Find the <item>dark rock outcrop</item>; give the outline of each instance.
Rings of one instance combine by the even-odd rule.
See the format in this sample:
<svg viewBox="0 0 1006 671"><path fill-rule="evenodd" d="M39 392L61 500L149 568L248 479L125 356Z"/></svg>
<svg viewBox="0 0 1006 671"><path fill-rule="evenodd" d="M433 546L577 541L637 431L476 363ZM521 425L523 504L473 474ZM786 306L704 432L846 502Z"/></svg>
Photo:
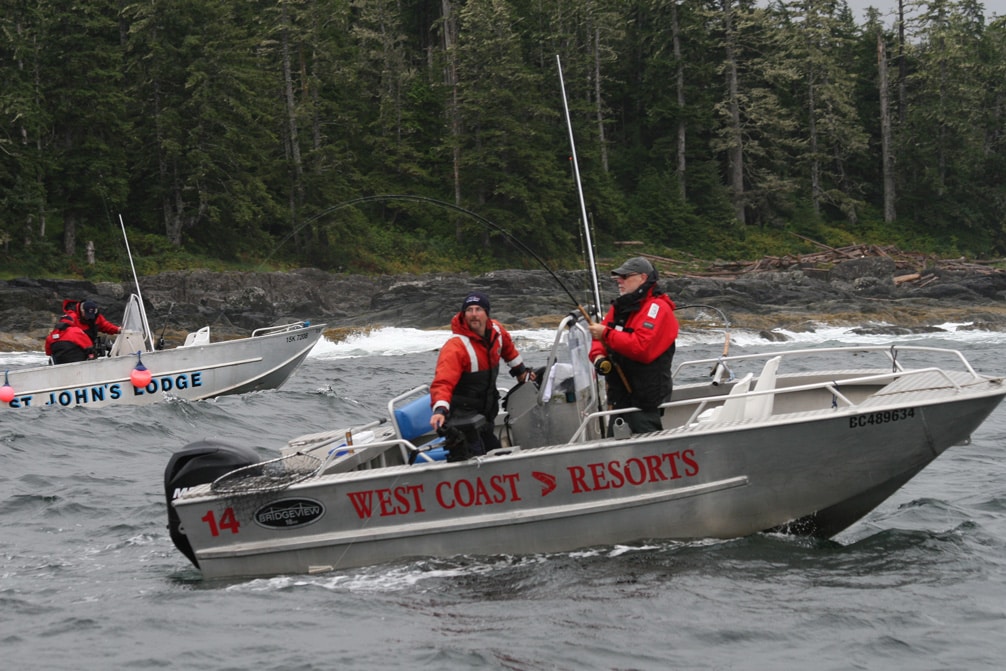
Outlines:
<svg viewBox="0 0 1006 671"><path fill-rule="evenodd" d="M178 271L142 277L140 288L152 329L173 336L210 324L216 337L237 337L263 326L299 320L327 323L330 328L358 328L387 325L438 329L447 325L467 291L478 289L491 296L493 317L513 327L535 327L555 324L557 318L591 302L587 271L555 273L572 298L549 273L539 270L499 270L483 274L363 275L331 274L313 268L281 273ZM767 331L773 327L808 328L812 323L836 322L854 325L872 322L907 328L934 326L947 321L979 321L986 329L1006 325L1006 273L992 272L979 275L945 272L924 286L898 286L893 280L894 265L884 259L849 259L825 273L799 270L752 272L729 280L667 274L660 283L680 307L706 304L724 311L734 326ZM121 315L134 284L42 279L17 279L0 283L0 349L26 349L25 342L36 342L36 349L57 318L63 298L94 298L113 322ZM605 274L601 278L603 303L614 297L614 287Z"/></svg>

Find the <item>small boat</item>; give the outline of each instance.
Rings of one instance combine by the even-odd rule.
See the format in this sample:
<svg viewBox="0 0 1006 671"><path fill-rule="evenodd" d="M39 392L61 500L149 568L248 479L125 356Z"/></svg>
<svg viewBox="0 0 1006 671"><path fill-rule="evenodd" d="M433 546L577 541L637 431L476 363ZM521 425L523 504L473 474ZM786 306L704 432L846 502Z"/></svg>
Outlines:
<svg viewBox="0 0 1006 671"><path fill-rule="evenodd" d="M252 391L277 388L284 384L322 336L325 325L298 322L254 330L250 337L212 342L208 325L188 334L183 345L160 350L155 346L140 298L134 293L128 300L119 332L103 356L83 362L13 368L5 372L0 406L10 410L43 407L93 407L149 404L171 398L197 400Z"/></svg>
<svg viewBox="0 0 1006 671"><path fill-rule="evenodd" d="M583 318L574 314L562 320L537 384L520 384L507 392L497 427L503 448L462 461L447 460L451 438L430 433L429 391L422 385L390 400L375 422L293 438L263 462L257 450L212 439L193 443L172 456L163 474L172 542L208 579L319 573L416 557L545 553L652 540L728 539L766 531L829 538L860 520L950 447L964 443L1006 396L1004 378L978 374L958 350L912 346L864 346L799 349L686 361L674 367L674 398L664 406L662 431L630 435L619 413L604 409L603 386L587 358L590 337Z"/></svg>
<svg viewBox="0 0 1006 671"><path fill-rule="evenodd" d="M214 439L195 442L172 456L163 473L169 532L175 546L209 579L329 572L413 557L544 553L639 541L733 538L770 531L830 538L869 513L951 446L965 442L1006 396L1004 379L979 374L957 350L909 346L824 348L729 356L729 332L721 357L686 361L673 368L673 399L663 405L662 429L633 435L619 412L606 410L604 383L589 361L589 311L579 306L559 323L547 362L534 382L509 389L495 427L503 446L482 456L457 460L456 436L431 434L429 390L423 385L389 400L385 414L371 423L297 437L280 448L278 457L262 461L255 449ZM595 309L602 305L569 113L565 106ZM837 368L831 362L843 356L849 363ZM878 360L864 369L867 356Z"/></svg>

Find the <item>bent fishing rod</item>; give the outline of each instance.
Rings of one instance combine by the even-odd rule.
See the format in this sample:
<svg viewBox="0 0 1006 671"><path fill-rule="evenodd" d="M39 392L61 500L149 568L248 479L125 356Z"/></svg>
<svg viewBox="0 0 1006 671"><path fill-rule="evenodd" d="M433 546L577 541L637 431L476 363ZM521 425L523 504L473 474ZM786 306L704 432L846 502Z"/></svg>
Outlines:
<svg viewBox="0 0 1006 671"><path fill-rule="evenodd" d="M579 170L572 124L564 82L560 56L556 54L556 60L565 117L569 136L571 155L581 211L587 256L589 262L595 305L598 311L597 320L601 319L600 310L601 304L599 282L594 257L581 179ZM724 347L721 359L728 355L730 339L729 328L729 321L721 310L712 306L704 305L690 305L677 309L700 308L708 308L718 313L726 326ZM711 373L716 385L720 372L726 370L729 374L729 370L721 360ZM621 367L616 365L616 369L626 389L631 391L631 387ZM579 309L588 323L593 323L583 307L577 304Z"/></svg>
<svg viewBox="0 0 1006 671"><path fill-rule="evenodd" d="M390 201L406 201L428 203L447 208L469 216L486 226L502 235L521 251L534 259L557 283L569 297L586 318L586 312L570 290L557 275L538 254L504 228L481 215L458 205L427 196L403 194L377 194L379 195L363 196L339 203L328 208L306 220L292 232L288 234L279 242L271 253L263 260L263 264L269 260L273 253L304 227L337 210L364 203Z"/></svg>

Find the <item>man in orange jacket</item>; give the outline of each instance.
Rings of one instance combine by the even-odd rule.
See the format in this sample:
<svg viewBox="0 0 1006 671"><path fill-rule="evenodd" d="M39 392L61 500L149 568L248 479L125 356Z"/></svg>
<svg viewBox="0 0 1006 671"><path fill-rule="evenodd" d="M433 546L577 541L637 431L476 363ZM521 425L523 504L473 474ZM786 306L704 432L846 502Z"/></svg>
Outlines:
<svg viewBox="0 0 1006 671"><path fill-rule="evenodd" d="M674 312L675 306L672 300L657 287L658 273L649 261L642 257L633 257L611 272L618 285L619 295L601 322L589 326L593 341L589 356L599 374L606 375L608 403L611 409L638 407L640 411L622 415L634 434L662 430L660 404L670 400L672 388L671 364L679 328Z"/></svg>
<svg viewBox="0 0 1006 671"><path fill-rule="evenodd" d="M446 425L458 424L477 415L484 417L485 422L467 442L467 452L451 450L451 461L485 453L501 445L494 433L494 420L498 413L499 394L496 383L501 359L506 363L512 376L522 382L535 380L534 372L525 365L508 332L500 323L490 318L490 301L485 293L473 291L466 296L459 311L453 318L451 324L452 334L440 351L430 392L433 414L429 425L438 432Z"/></svg>

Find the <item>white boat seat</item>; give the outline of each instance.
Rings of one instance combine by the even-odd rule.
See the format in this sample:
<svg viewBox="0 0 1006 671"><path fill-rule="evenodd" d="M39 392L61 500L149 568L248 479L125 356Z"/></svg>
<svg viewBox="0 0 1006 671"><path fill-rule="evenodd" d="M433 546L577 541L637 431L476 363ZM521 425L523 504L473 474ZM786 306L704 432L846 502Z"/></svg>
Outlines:
<svg viewBox="0 0 1006 671"><path fill-rule="evenodd" d="M710 420L716 422L731 422L743 419L744 415L744 408L747 398L738 398L739 395L747 393L749 390L751 381L753 377L753 373L748 373L736 382L734 386L731 390L722 406L715 408L711 416Z"/></svg>
<svg viewBox="0 0 1006 671"><path fill-rule="evenodd" d="M205 345L210 343L210 326L204 326L196 331L188 333L182 347Z"/></svg>
<svg viewBox="0 0 1006 671"><path fill-rule="evenodd" d="M722 405L705 411L698 416L698 422L732 422L744 419L760 420L772 415L775 394L764 394L756 396L740 397L749 392L753 374L749 373L736 382ZM777 371L782 357L774 357L766 362L753 390L759 392L775 389Z"/></svg>
<svg viewBox="0 0 1006 671"><path fill-rule="evenodd" d="M771 415L773 410L775 394L770 394L748 397L744 406L743 417L747 419L761 420ZM777 356L766 362L753 390L757 392L773 390L776 383L776 374L782 357Z"/></svg>
<svg viewBox="0 0 1006 671"><path fill-rule="evenodd" d="M696 419L696 424L705 424L723 421L736 421L743 418L744 406L745 399L736 397L748 392L753 374L749 373L737 381L722 405L707 409L700 413Z"/></svg>

